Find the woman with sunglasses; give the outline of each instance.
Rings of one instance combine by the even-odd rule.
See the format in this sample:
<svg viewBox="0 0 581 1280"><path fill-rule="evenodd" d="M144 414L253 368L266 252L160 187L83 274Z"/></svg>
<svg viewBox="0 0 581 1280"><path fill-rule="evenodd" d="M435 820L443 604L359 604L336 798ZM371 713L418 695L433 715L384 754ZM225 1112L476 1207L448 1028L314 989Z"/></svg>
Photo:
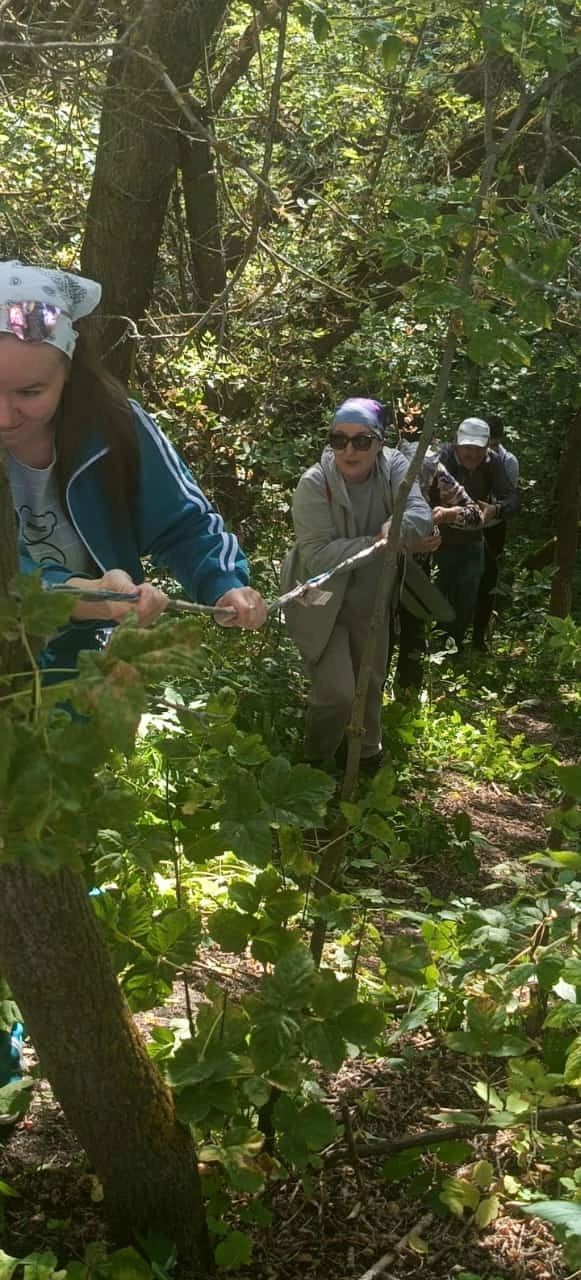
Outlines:
<svg viewBox="0 0 581 1280"><path fill-rule="evenodd" d="M302 475L293 499L293 520L297 544L286 557L282 572L283 590L332 567L385 536L398 489L409 464L400 452L384 447L385 411L378 401L357 397L346 400L334 414L327 442L319 462ZM285 610L288 628L304 657L311 680L306 721L305 756L309 761L329 762L341 746L350 717L355 688L381 570L381 558L373 558L355 571L335 577L327 603L309 609L295 603ZM362 746L362 766L371 772L381 762L381 710L389 641L389 619L379 642L369 684L365 714L365 734ZM416 483L411 487L402 522L402 545L428 551L439 544L433 534L432 514Z"/></svg>
<svg viewBox="0 0 581 1280"><path fill-rule="evenodd" d="M133 608L141 625L151 624L167 607L167 595L146 581L141 561L145 555L158 567L169 570L193 600L235 610L223 624L255 629L263 623L267 611L259 594L248 586L248 568L237 542L155 422L100 365L82 331L82 319L98 307L101 285L68 272L5 262L0 264L0 438L18 522L21 571L40 570L45 582L138 594L134 604L111 601L76 603L71 625L50 642L40 659L47 678L62 679L75 670L80 649L101 647L104 626L116 623Z"/></svg>

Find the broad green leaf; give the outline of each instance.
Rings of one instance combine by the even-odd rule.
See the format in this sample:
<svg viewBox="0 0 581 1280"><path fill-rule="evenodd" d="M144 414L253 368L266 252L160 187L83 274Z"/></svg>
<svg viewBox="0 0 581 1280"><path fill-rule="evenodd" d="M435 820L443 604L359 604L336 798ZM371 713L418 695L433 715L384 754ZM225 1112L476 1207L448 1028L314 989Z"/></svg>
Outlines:
<svg viewBox="0 0 581 1280"><path fill-rule="evenodd" d="M299 1124L300 1132L308 1148L314 1152L326 1146L335 1139L337 1127L335 1119L329 1109L321 1103L313 1102L306 1106L299 1116Z"/></svg>
<svg viewBox="0 0 581 1280"><path fill-rule="evenodd" d="M0 1248L0 1280L11 1280L15 1270L21 1265L21 1260L13 1257L9 1255Z"/></svg>
<svg viewBox="0 0 581 1280"><path fill-rule="evenodd" d="M251 914L257 911L261 900L261 895L254 884L249 881L237 879L231 882L228 891L228 895L233 902L245 912Z"/></svg>
<svg viewBox="0 0 581 1280"><path fill-rule="evenodd" d="M568 1085L576 1087L581 1087L581 1034L575 1038L568 1052L566 1062L564 1076L565 1081Z"/></svg>
<svg viewBox="0 0 581 1280"><path fill-rule="evenodd" d="M369 1003L365 1004L358 1003L350 1006L341 1012L336 1020L336 1024L342 1036L349 1042L361 1048L371 1047L384 1028L386 1020L384 1013L379 1009Z"/></svg>
<svg viewBox="0 0 581 1280"><path fill-rule="evenodd" d="M368 795L368 801L371 806L381 812L385 810L391 811L396 778L395 773L391 765L384 765L373 778Z"/></svg>
<svg viewBox="0 0 581 1280"><path fill-rule="evenodd" d="M324 818L327 804L334 793L335 783L330 775L307 764L291 765L286 758L278 756L266 763L262 770L260 780L262 795L269 805L271 821L286 825L297 821L305 825L316 825Z"/></svg>
<svg viewBox="0 0 581 1280"><path fill-rule="evenodd" d="M381 53L384 70L387 72L391 71L398 61L403 48L403 41L398 35L385 35L381 41L380 46Z"/></svg>
<svg viewBox="0 0 581 1280"><path fill-rule="evenodd" d="M310 950L301 944L297 944L287 951L276 963L274 973L264 978L261 989L261 995L264 1000L278 1009L300 1009L308 1002L315 970L315 964Z"/></svg>
<svg viewBox="0 0 581 1280"><path fill-rule="evenodd" d="M215 1260L218 1267L225 1270L238 1270L249 1265L252 1259L253 1245L249 1236L239 1231L231 1231L216 1247L214 1253Z"/></svg>
<svg viewBox="0 0 581 1280"><path fill-rule="evenodd" d="M391 985L415 986L425 985L424 971L431 963L431 952L422 939L415 941L403 936L395 934L384 939L382 950L382 955L386 968L386 978Z"/></svg>
<svg viewBox="0 0 581 1280"><path fill-rule="evenodd" d="M323 10L319 9L315 15L313 20L313 24L312 28L314 37L317 43L321 43L329 37L332 29L329 20Z"/></svg>
<svg viewBox="0 0 581 1280"><path fill-rule="evenodd" d="M249 1050L252 1061L257 1072L270 1074L271 1070L279 1067L280 1062L293 1054L300 1032L300 1024L294 1017L280 1009L271 1008L261 1013L257 1019L250 1036Z"/></svg>
<svg viewBox="0 0 581 1280"><path fill-rule="evenodd" d="M323 969L316 974L312 991L311 1002L314 1013L321 1017L325 1018L338 1013L356 1002L356 982L352 979L339 979L331 969Z"/></svg>
<svg viewBox="0 0 581 1280"><path fill-rule="evenodd" d="M151 1266L132 1246L115 1251L107 1260L107 1271L112 1280L151 1280Z"/></svg>
<svg viewBox="0 0 581 1280"><path fill-rule="evenodd" d="M482 1199L476 1210L474 1217L475 1224L484 1228L497 1219L500 1212L500 1198L496 1195L491 1195Z"/></svg>
<svg viewBox="0 0 581 1280"><path fill-rule="evenodd" d="M519 1204L521 1211L532 1216L538 1217L554 1226L560 1227L573 1235L581 1237L581 1203L561 1200L546 1200L544 1201L537 1201L530 1205Z"/></svg>
<svg viewBox="0 0 581 1280"><path fill-rule="evenodd" d="M259 734L247 734L237 731L228 749L228 754L239 764L246 766L255 766L263 763L270 758L271 754L268 748Z"/></svg>
<svg viewBox="0 0 581 1280"><path fill-rule="evenodd" d="M450 1176L444 1180L440 1197L441 1202L447 1206L454 1215L461 1218L465 1209L476 1210L480 1200L479 1190L467 1179Z"/></svg>
<svg viewBox="0 0 581 1280"><path fill-rule="evenodd" d="M356 827L360 825L363 814L363 808L358 804L343 801L340 805L341 811L349 826Z"/></svg>
<svg viewBox="0 0 581 1280"><path fill-rule="evenodd" d="M231 824L238 822L243 823L259 814L263 809L263 805L255 776L244 769L237 767L230 770L224 781L224 792L226 800L220 815L227 822Z"/></svg>
<svg viewBox="0 0 581 1280"><path fill-rule="evenodd" d="M474 1165L471 1172L472 1180L476 1186L484 1190L490 1186L494 1176L494 1170L492 1164L486 1160L479 1160Z"/></svg>
<svg viewBox="0 0 581 1280"><path fill-rule="evenodd" d="M223 950L228 952L239 953L245 950L251 933L255 925L255 918L251 915L227 908L221 908L208 917L208 930L210 934Z"/></svg>
<svg viewBox="0 0 581 1280"><path fill-rule="evenodd" d="M306 1022L303 1032L304 1047L309 1059L318 1061L323 1069L332 1072L338 1071L346 1055L346 1048L345 1041L335 1026L330 1022L321 1022L312 1020Z"/></svg>
<svg viewBox="0 0 581 1280"><path fill-rule="evenodd" d="M267 815L258 814L239 821L222 820L220 826L220 834L223 845L226 849L230 849L242 860L254 866L261 866L266 864L272 856L273 845L271 828Z"/></svg>
<svg viewBox="0 0 581 1280"><path fill-rule="evenodd" d="M581 801L581 765L569 765L559 767L558 772L558 780L563 792Z"/></svg>
<svg viewBox="0 0 581 1280"><path fill-rule="evenodd" d="M234 717L237 707L237 699L234 690L226 686L222 686L208 697L206 709L208 715L220 719L230 720Z"/></svg>
<svg viewBox="0 0 581 1280"><path fill-rule="evenodd" d="M421 1149L410 1149L387 1159L384 1164L382 1170L382 1176L387 1183L397 1183L402 1181L409 1177L415 1171L421 1162L423 1153Z"/></svg>
<svg viewBox="0 0 581 1280"><path fill-rule="evenodd" d="M267 899L264 909L267 915L277 923L283 923L303 910L305 895L297 889L282 889L273 896Z"/></svg>

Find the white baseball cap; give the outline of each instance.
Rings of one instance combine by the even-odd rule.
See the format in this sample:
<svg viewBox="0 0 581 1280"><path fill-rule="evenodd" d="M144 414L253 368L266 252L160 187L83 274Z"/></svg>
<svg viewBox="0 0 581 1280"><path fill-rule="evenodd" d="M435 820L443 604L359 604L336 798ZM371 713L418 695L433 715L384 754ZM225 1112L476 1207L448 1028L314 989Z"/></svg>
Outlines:
<svg viewBox="0 0 581 1280"><path fill-rule="evenodd" d="M488 424L485 420L474 417L470 417L463 420L458 428L456 440L459 445L472 445L484 448L488 446L490 438L490 429Z"/></svg>

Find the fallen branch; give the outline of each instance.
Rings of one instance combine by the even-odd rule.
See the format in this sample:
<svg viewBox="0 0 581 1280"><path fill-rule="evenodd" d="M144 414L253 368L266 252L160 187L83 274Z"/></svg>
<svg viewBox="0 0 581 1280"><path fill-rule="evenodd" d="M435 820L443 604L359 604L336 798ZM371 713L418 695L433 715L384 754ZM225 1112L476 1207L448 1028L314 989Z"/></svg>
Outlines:
<svg viewBox="0 0 581 1280"><path fill-rule="evenodd" d="M417 1236L431 1224L433 1217L432 1213L427 1213L405 1234L389 1253L387 1253L375 1262L358 1280L373 1280L383 1272L396 1258L397 1254L401 1252L408 1244L412 1237Z"/></svg>
<svg viewBox="0 0 581 1280"><path fill-rule="evenodd" d="M379 1140L369 1143L355 1143L354 1150L357 1157L369 1157L396 1153L409 1148L429 1146L439 1142L471 1136L481 1133L499 1133L499 1126L488 1122L479 1122L472 1124L460 1124L443 1126L419 1133L409 1133L398 1138ZM568 1124L581 1119L581 1103L572 1103L530 1112L515 1118L515 1125L533 1118L539 1128L556 1121ZM329 1157L331 1163L336 1163L348 1153L344 1149L331 1151ZM502 1127L511 1129L514 1125L507 1126Z"/></svg>

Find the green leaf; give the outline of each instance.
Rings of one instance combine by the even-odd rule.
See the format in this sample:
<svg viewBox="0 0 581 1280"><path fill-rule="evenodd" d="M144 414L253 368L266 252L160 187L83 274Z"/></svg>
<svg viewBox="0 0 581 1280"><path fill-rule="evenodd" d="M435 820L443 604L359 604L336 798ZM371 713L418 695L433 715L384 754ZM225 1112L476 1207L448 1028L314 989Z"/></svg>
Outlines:
<svg viewBox="0 0 581 1280"><path fill-rule="evenodd" d="M475 1224L483 1228L487 1226L498 1218L500 1211L500 1198L496 1195L491 1195L482 1199L476 1210L474 1217Z"/></svg>
<svg viewBox="0 0 581 1280"><path fill-rule="evenodd" d="M425 970L430 964L432 957L429 949L422 940L414 941L400 935L395 935L384 939L382 950L382 955L386 968L386 977L389 983L394 985L419 986L425 984L424 978Z"/></svg>
<svg viewBox="0 0 581 1280"><path fill-rule="evenodd" d="M332 1072L338 1071L346 1055L346 1048L345 1041L335 1026L330 1022L322 1023L314 1020L306 1022L303 1033L304 1046L309 1059L318 1061L323 1069Z"/></svg>
<svg viewBox="0 0 581 1280"><path fill-rule="evenodd" d="M461 1218L465 1209L475 1210L479 1204L480 1196L477 1188L467 1179L452 1176L445 1179L442 1185L442 1190L439 1197L442 1203L446 1205L454 1215Z"/></svg>
<svg viewBox="0 0 581 1280"><path fill-rule="evenodd" d="M391 765L384 765L373 778L368 795L369 805L381 812L385 809L390 812L392 808L393 793L396 781L395 773Z"/></svg>
<svg viewBox="0 0 581 1280"><path fill-rule="evenodd" d="M380 47L383 65L385 71L390 72L397 63L403 48L403 41L398 35L385 35L380 42Z"/></svg>
<svg viewBox="0 0 581 1280"><path fill-rule="evenodd" d="M107 1261L107 1271L112 1280L151 1280L152 1272L149 1264L132 1246L118 1250L110 1255Z"/></svg>
<svg viewBox="0 0 581 1280"><path fill-rule="evenodd" d="M525 1039L515 1034L499 1032L493 1033L486 1037L474 1031L456 1031L448 1034L445 1039L447 1045L452 1051L473 1056L483 1056L487 1054L494 1057L508 1057L524 1055L528 1051L529 1045Z"/></svg>
<svg viewBox="0 0 581 1280"><path fill-rule="evenodd" d="M576 1037L571 1046L567 1055L564 1076L565 1083L575 1087L581 1087L581 1035Z"/></svg>
<svg viewBox="0 0 581 1280"><path fill-rule="evenodd" d="M358 804L342 801L339 807L349 826L356 827L360 825L363 814L363 808Z"/></svg>
<svg viewBox="0 0 581 1280"><path fill-rule="evenodd" d="M206 711L209 716L221 719L230 720L234 717L237 709L237 700L234 690L226 686L222 686L208 697L206 707Z"/></svg>
<svg viewBox="0 0 581 1280"><path fill-rule="evenodd" d="M476 1186L484 1190L491 1185L494 1175L494 1170L492 1164L486 1160L478 1160L472 1169L472 1180Z"/></svg>
<svg viewBox="0 0 581 1280"><path fill-rule="evenodd" d="M298 890L288 889L282 889L275 895L267 900L265 904L265 913L273 920L279 924L302 911L306 896Z"/></svg>
<svg viewBox="0 0 581 1280"><path fill-rule="evenodd" d="M299 1116L299 1125L300 1133L310 1150L316 1151L330 1144L335 1137L337 1128L335 1119L329 1109L321 1103L315 1102L306 1106Z"/></svg>
<svg viewBox="0 0 581 1280"><path fill-rule="evenodd" d="M393 844L396 839L396 833L393 825L380 815L376 813L368 813L365 818L362 825L363 832L371 836L385 845L389 848Z"/></svg>
<svg viewBox="0 0 581 1280"><path fill-rule="evenodd" d="M323 1018L336 1014L356 1002L356 984L354 980L349 978L341 980L331 969L319 970L315 977L311 998L311 1003L314 1013Z"/></svg>
<svg viewBox="0 0 581 1280"><path fill-rule="evenodd" d="M260 814L240 821L222 820L220 828L220 833L224 848L230 849L242 860L254 866L261 866L268 862L272 855L272 834L268 816Z"/></svg>
<svg viewBox="0 0 581 1280"><path fill-rule="evenodd" d="M350 1006L341 1012L336 1020L337 1027L343 1037L349 1042L361 1048L371 1047L384 1028L386 1019L383 1012L369 1003L365 1004L356 1003Z"/></svg>
<svg viewBox="0 0 581 1280"><path fill-rule="evenodd" d="M315 15L313 20L313 24L312 28L314 37L317 43L321 43L331 35L331 25L326 15L320 8Z"/></svg>
<svg viewBox="0 0 581 1280"><path fill-rule="evenodd" d="M254 817L263 810L263 805L255 776L244 769L236 767L229 771L224 781L224 794L226 798L225 804L220 813L228 823L243 822Z"/></svg>
<svg viewBox="0 0 581 1280"><path fill-rule="evenodd" d="M314 961L310 950L301 944L297 944L280 957L275 966L274 974L264 977L261 989L261 996L268 1004L277 1008L292 1009L300 1009L308 1002L315 968Z"/></svg>
<svg viewBox="0 0 581 1280"><path fill-rule="evenodd" d="M569 765L559 767L558 772L558 781L564 793L573 797L577 800L581 800L581 765Z"/></svg>
<svg viewBox="0 0 581 1280"><path fill-rule="evenodd" d="M228 749L228 753L240 764L244 766L255 766L263 763L270 758L271 754L260 734L247 734L237 731Z"/></svg>
<svg viewBox="0 0 581 1280"><path fill-rule="evenodd" d="M386 1160L382 1169L382 1176L387 1183L397 1183L406 1179L416 1170L422 1159L422 1150L410 1149L408 1151L404 1151Z"/></svg>
<svg viewBox="0 0 581 1280"><path fill-rule="evenodd" d="M231 900L246 913L253 914L258 910L261 900L261 895L254 884L248 881L238 879L231 882L228 891L228 895Z"/></svg>
<svg viewBox="0 0 581 1280"><path fill-rule="evenodd" d="M223 950L228 952L239 953L244 951L248 943L250 933L256 923L254 917L246 913L242 913L233 909L222 908L213 913L208 920L208 930L210 934Z"/></svg>
<svg viewBox="0 0 581 1280"><path fill-rule="evenodd" d="M9 1198L20 1198L21 1193L17 1191L7 1183L0 1178L0 1195Z"/></svg>
<svg viewBox="0 0 581 1280"><path fill-rule="evenodd" d="M538 1217L554 1226L560 1227L570 1234L581 1237L581 1204L575 1202L559 1200L547 1200L543 1201L537 1201L530 1205L520 1204L519 1207L522 1212Z"/></svg>
<svg viewBox="0 0 581 1280"><path fill-rule="evenodd" d="M249 1047L250 1055L257 1073L269 1073L269 1079L272 1068L278 1070L286 1065L280 1061L290 1056L294 1051L300 1031L300 1025L294 1017L280 1009L266 1009L259 1015L251 1033Z"/></svg>
<svg viewBox="0 0 581 1280"><path fill-rule="evenodd" d="M21 1260L13 1257L9 1255L0 1248L0 1280L11 1280L14 1272L21 1264Z"/></svg>
<svg viewBox="0 0 581 1280"><path fill-rule="evenodd" d="M271 807L271 821L286 825L298 822L304 825L315 826L325 817L327 803L335 792L335 781L330 775L307 764L292 766L286 758L278 756L272 759L263 767L260 778L262 794Z"/></svg>
<svg viewBox="0 0 581 1280"><path fill-rule="evenodd" d="M232 1231L216 1247L214 1255L217 1266L226 1270L236 1270L244 1266L248 1266L252 1259L253 1245L249 1236L239 1231Z"/></svg>

